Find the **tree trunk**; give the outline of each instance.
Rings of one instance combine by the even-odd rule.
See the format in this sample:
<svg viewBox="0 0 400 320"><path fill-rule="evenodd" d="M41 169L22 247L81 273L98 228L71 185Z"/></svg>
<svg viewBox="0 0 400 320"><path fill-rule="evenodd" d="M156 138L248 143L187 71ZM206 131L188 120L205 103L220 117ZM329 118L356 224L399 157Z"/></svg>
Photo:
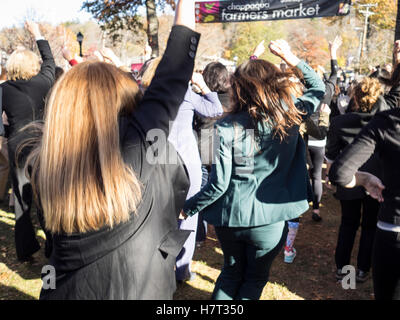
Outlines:
<svg viewBox="0 0 400 320"><path fill-rule="evenodd" d="M398 0L397 3L397 16L396 20L395 35L395 41L398 40L400 40L400 0Z"/></svg>
<svg viewBox="0 0 400 320"><path fill-rule="evenodd" d="M152 48L152 56L158 56L159 54L158 32L159 24L157 15L156 10L156 5L155 0L145 0L147 15L147 21L148 25L147 29L147 33L150 47Z"/></svg>

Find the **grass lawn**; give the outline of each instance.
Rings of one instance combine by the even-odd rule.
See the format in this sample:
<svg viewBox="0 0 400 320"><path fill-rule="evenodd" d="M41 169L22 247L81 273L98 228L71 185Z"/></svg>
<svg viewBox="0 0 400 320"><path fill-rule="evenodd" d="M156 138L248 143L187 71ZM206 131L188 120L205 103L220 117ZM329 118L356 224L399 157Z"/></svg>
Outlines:
<svg viewBox="0 0 400 320"><path fill-rule="evenodd" d="M323 221L319 223L312 221L310 212L303 215L295 245L298 255L293 264L289 265L283 262L283 252L276 258L271 269L270 282L263 290L262 300L323 300L328 299L343 300L368 300L373 299L372 279L362 284L357 284L357 290L345 290L335 281L334 274L335 268L334 257L338 228L340 221L340 211L339 202L334 199L331 191L328 189L322 200L321 214ZM46 264L46 259L44 255L44 235L36 223L38 234L42 248L35 256L35 262L19 263L16 258L14 243L14 215L7 212L9 208L2 206L0 212L0 300L38 299L41 286L40 274L42 266ZM198 275L195 280L179 285L174 298L178 300L205 300L209 299L223 263L223 256L214 232L211 226L206 244L196 250L192 268ZM356 265L356 257L353 253L352 265ZM357 236L356 243L356 249L359 240ZM358 250L354 250L355 255Z"/></svg>

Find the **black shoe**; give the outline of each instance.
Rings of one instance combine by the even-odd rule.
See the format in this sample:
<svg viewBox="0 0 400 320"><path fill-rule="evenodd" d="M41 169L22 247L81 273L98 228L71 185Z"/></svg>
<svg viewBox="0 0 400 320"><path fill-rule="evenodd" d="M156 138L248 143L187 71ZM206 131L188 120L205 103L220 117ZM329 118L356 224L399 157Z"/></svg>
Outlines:
<svg viewBox="0 0 400 320"><path fill-rule="evenodd" d="M342 269L337 269L335 274L336 280L340 281L344 279L342 278L347 274L343 273L342 274Z"/></svg>
<svg viewBox="0 0 400 320"><path fill-rule="evenodd" d="M22 263L28 262L28 263L32 264L36 262L35 258L31 255L30 256L20 257L18 257L18 261Z"/></svg>
<svg viewBox="0 0 400 320"><path fill-rule="evenodd" d="M314 212L313 211L312 218L315 222L320 222L322 219L320 215Z"/></svg>
<svg viewBox="0 0 400 320"><path fill-rule="evenodd" d="M365 272L361 270L358 270L356 274L356 282L360 283L364 283L367 280L368 276L368 272Z"/></svg>

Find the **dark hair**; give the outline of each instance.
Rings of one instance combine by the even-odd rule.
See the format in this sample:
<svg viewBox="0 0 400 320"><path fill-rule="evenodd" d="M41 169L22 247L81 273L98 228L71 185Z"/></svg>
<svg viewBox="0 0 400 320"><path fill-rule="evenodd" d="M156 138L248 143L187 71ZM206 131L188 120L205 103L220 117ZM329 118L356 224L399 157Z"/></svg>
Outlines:
<svg viewBox="0 0 400 320"><path fill-rule="evenodd" d="M244 111L248 112L253 121L255 129L257 129L257 124L262 123L270 125L274 131L274 135L279 137L282 142L288 134L288 129L302 122L302 114L296 107L292 98L290 89L292 85L289 79L292 75L292 73L283 72L273 64L267 61L261 60L250 60L238 67L231 79L233 107L234 112Z"/></svg>
<svg viewBox="0 0 400 320"><path fill-rule="evenodd" d="M212 62L207 65L203 72L203 77L205 82L209 88L212 92L223 93L227 93L230 87L229 78L229 73L226 67L222 64L218 62Z"/></svg>
<svg viewBox="0 0 400 320"><path fill-rule="evenodd" d="M381 66L377 66L375 71L368 77L372 78L376 78L382 83L385 85L391 85L391 74L384 68L379 67Z"/></svg>
<svg viewBox="0 0 400 320"><path fill-rule="evenodd" d="M64 73L64 72L63 68L62 68L58 66L56 66L55 71L55 81L57 81Z"/></svg>

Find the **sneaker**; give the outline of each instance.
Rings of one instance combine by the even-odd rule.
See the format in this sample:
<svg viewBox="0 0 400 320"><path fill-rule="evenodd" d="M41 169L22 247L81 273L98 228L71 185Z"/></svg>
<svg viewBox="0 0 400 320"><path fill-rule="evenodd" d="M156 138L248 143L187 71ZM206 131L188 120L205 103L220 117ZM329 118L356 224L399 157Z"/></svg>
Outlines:
<svg viewBox="0 0 400 320"><path fill-rule="evenodd" d="M365 282L367 280L368 276L368 272L365 272L361 270L358 270L356 274L356 282L361 283Z"/></svg>
<svg viewBox="0 0 400 320"><path fill-rule="evenodd" d="M296 249L292 248L292 250L293 251L289 252L285 250L284 255L284 261L285 263L289 263L289 264L293 263L293 262L295 258L297 253Z"/></svg>
<svg viewBox="0 0 400 320"><path fill-rule="evenodd" d="M312 217L312 219L316 222L320 222L322 220L321 216L317 213L313 212Z"/></svg>
<svg viewBox="0 0 400 320"><path fill-rule="evenodd" d="M337 269L335 275L336 279L339 281L343 280L343 277L347 274L343 273L342 274L342 269Z"/></svg>

